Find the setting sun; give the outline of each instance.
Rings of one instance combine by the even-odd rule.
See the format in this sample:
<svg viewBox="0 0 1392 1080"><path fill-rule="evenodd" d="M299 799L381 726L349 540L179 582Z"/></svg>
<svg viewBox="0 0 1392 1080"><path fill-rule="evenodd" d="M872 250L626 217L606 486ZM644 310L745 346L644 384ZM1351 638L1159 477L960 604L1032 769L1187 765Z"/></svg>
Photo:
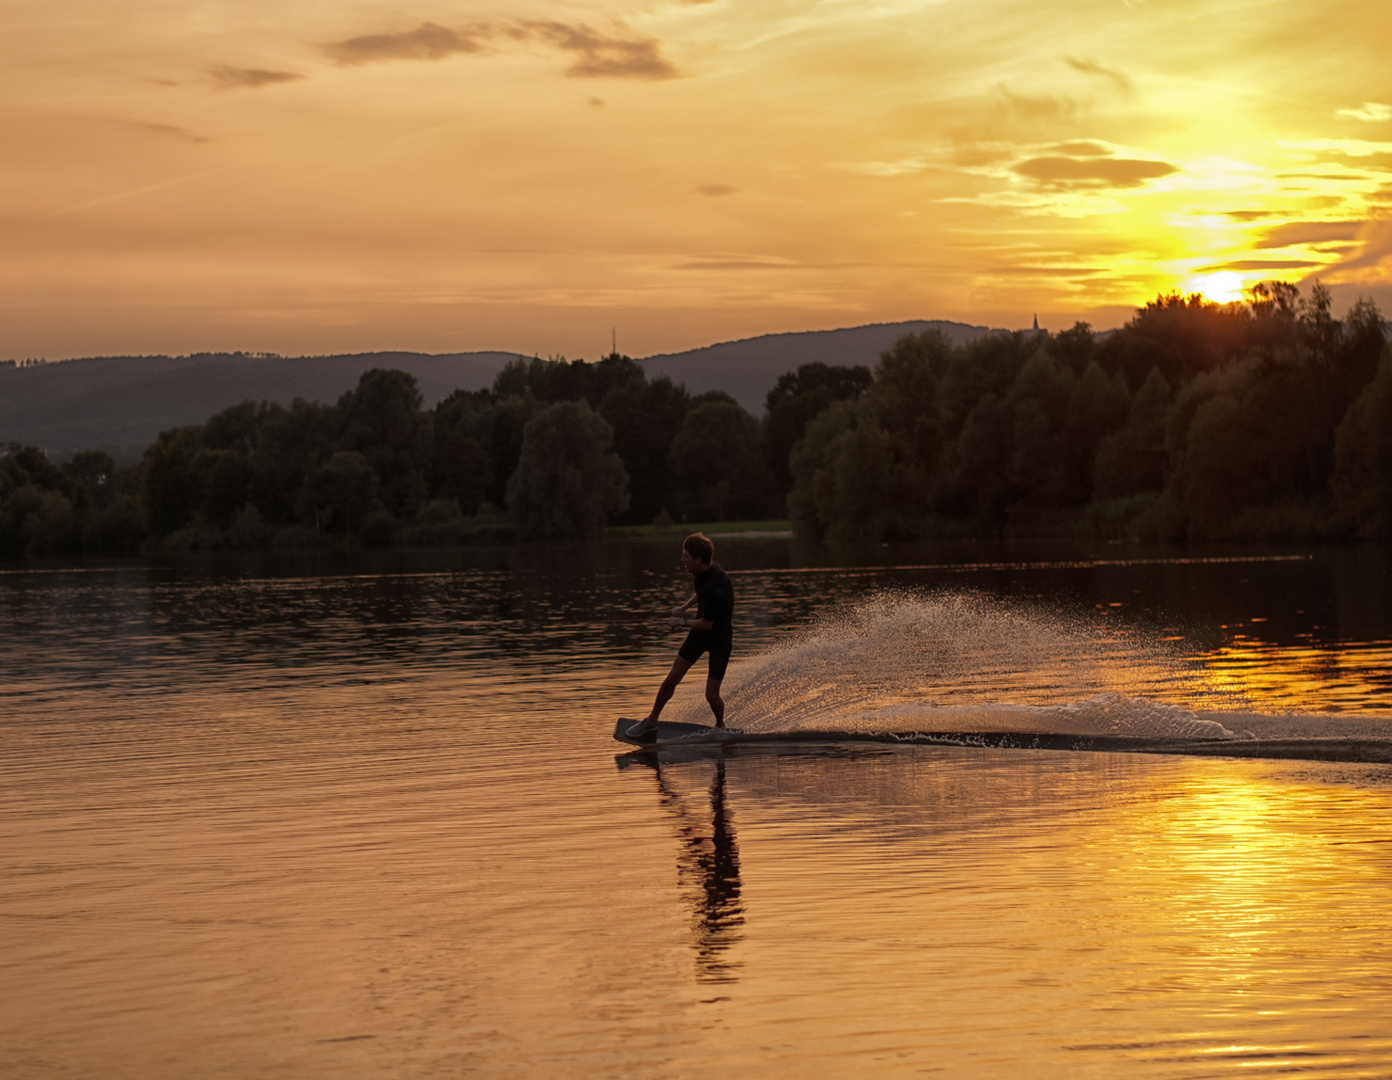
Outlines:
<svg viewBox="0 0 1392 1080"><path fill-rule="evenodd" d="M1186 280L1182 285L1181 291L1185 293L1199 293L1209 300L1221 303L1237 302L1243 299L1247 288L1239 275L1231 271L1222 271L1196 275Z"/></svg>

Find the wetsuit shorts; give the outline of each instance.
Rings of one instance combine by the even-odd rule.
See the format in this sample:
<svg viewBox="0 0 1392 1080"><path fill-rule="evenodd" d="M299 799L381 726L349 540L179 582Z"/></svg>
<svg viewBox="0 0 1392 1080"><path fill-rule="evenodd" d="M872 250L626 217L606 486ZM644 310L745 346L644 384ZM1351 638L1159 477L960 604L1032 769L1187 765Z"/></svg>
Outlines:
<svg viewBox="0 0 1392 1080"><path fill-rule="evenodd" d="M709 651L709 671L708 678L719 681L723 680L731 657L732 649L732 640L717 640L710 631L691 630L679 651L679 655L693 665L703 653Z"/></svg>

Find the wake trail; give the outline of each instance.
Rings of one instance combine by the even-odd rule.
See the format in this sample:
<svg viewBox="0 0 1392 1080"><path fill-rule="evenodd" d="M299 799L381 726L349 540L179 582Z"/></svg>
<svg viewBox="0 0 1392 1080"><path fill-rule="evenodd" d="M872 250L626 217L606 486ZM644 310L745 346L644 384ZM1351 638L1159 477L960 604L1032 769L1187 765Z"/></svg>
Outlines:
<svg viewBox="0 0 1392 1080"><path fill-rule="evenodd" d="M1392 717L1301 713L1266 715L1252 709L1230 686L1215 687L1199 661L1173 646L1091 614L1069 614L973 594L882 592L830 613L769 650L733 665L724 687L730 721L754 740L825 738L1086 750L1119 750L1392 762ZM674 702L669 718L703 723L704 701Z"/></svg>

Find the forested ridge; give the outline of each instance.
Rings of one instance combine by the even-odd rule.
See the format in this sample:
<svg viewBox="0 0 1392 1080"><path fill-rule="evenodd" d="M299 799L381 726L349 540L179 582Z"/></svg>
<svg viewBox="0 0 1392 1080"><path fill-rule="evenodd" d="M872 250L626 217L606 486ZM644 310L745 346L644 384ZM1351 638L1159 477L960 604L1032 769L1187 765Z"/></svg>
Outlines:
<svg viewBox="0 0 1392 1080"><path fill-rule="evenodd" d="M958 346L936 331L902 337L871 369L813 363L781 376L758 419L719 390L696 395L617 353L596 362L517 359L486 390L458 391L427 410L411 374L374 368L334 404L242 402L199 424L162 431L136 466L122 469L105 453L88 451L56 465L35 448L11 444L0 453L0 555L139 550L365 545L448 545L473 540L592 537L606 524L791 517L800 534L837 541L1014 535L1165 539L1392 537L1392 360L1377 307L1361 300L1342 321L1332 318L1328 291L1268 282L1255 288L1249 303L1221 305L1176 294L1156 298L1121 329L1097 336L1083 323L1063 333L998 333Z"/></svg>

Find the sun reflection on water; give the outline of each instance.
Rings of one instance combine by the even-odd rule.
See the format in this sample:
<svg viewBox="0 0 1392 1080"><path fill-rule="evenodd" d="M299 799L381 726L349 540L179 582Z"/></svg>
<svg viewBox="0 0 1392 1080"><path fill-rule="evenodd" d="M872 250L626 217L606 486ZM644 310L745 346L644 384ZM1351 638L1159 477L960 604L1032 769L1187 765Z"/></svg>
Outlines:
<svg viewBox="0 0 1392 1080"><path fill-rule="evenodd" d="M1280 711L1295 709L1308 712L1329 710L1356 711L1367 709L1369 703L1387 702L1392 688L1392 641L1323 648L1304 645L1285 645L1235 638L1232 643L1193 657L1202 666L1201 684L1216 697L1239 698L1255 708Z"/></svg>

